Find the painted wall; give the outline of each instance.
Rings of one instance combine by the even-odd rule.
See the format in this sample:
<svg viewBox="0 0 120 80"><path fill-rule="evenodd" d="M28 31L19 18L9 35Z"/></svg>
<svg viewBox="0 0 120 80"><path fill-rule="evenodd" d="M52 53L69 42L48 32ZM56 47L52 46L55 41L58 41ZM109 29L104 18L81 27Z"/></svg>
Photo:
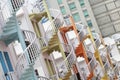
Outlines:
<svg viewBox="0 0 120 80"><path fill-rule="evenodd" d="M18 11L16 15L17 15L17 18L20 25L20 28L23 30L27 30L34 31L32 24L29 17L28 10L24 7L22 8Z"/></svg>

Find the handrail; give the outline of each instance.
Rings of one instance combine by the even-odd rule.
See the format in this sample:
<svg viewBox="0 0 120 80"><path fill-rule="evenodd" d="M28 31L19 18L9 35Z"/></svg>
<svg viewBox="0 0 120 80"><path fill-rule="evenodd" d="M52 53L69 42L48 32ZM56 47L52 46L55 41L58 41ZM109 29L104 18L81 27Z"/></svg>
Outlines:
<svg viewBox="0 0 120 80"><path fill-rule="evenodd" d="M61 27L62 23L61 25L61 21L57 20L61 18L58 18L61 14L59 10L53 9L49 9L50 12L54 12L54 14L56 13L56 15L54 15L51 14L51 16L55 16L53 20L49 22L51 23L48 25L49 27L48 26L45 32L45 35L48 41L49 41L49 40L56 31L57 33L58 28ZM59 21L59 25L58 22L57 21Z"/></svg>
<svg viewBox="0 0 120 80"><path fill-rule="evenodd" d="M41 48L49 46L48 45L48 44L45 38L43 37L39 37L38 39L41 46L40 45Z"/></svg>
<svg viewBox="0 0 120 80"><path fill-rule="evenodd" d="M77 42L76 41L80 42L78 38L80 38L80 36L79 36L82 31L81 29L79 33L77 33L76 38L73 39L74 42L70 44L73 46L74 50L77 46L75 46L73 45Z"/></svg>
<svg viewBox="0 0 120 80"><path fill-rule="evenodd" d="M62 72L60 72L58 71L59 76L62 78L65 76L68 71L72 68L73 64L75 64L76 60L76 56L72 47L71 46L70 52L66 58L65 58L63 62L62 60L62 62L58 67L57 65L58 69L62 69ZM70 45L69 44L69 46L70 46ZM63 74L64 74L64 75L63 76Z"/></svg>
<svg viewBox="0 0 120 80"><path fill-rule="evenodd" d="M10 77L8 78L11 80L17 80L17 77L15 72L10 72L6 73L8 75L6 76L5 77L5 73L4 75L0 75L0 80L6 80L6 77Z"/></svg>
<svg viewBox="0 0 120 80"><path fill-rule="evenodd" d="M119 63L116 63L115 67L113 69L115 75L119 75L119 72L118 67Z"/></svg>
<svg viewBox="0 0 120 80"><path fill-rule="evenodd" d="M93 71L96 66L97 66L97 62L95 62L96 58L95 60L94 54L92 54L92 58L91 59L87 65L90 71Z"/></svg>
<svg viewBox="0 0 120 80"><path fill-rule="evenodd" d="M36 13L43 12L45 11L44 5L42 0L36 0L35 4L32 4L33 8L32 6L32 11ZM41 9L40 10L40 8L41 8Z"/></svg>
<svg viewBox="0 0 120 80"><path fill-rule="evenodd" d="M6 80L5 76L4 75L0 75L0 80Z"/></svg>
<svg viewBox="0 0 120 80"><path fill-rule="evenodd" d="M27 67L28 69L28 65L31 64L35 63L34 62L34 61L38 55L39 52L38 47L36 43L36 37L35 33L30 31L24 30L25 33L26 31L25 36L28 36L26 37L28 41L29 46L28 44L28 46L21 54L18 58L15 68L17 72L17 75L20 77L23 72Z"/></svg>
<svg viewBox="0 0 120 80"><path fill-rule="evenodd" d="M11 17L12 12L10 8L9 9L9 4L7 0L3 5L0 11L1 11L1 17L2 15L1 19L2 17L2 23L3 23L2 27L4 27L6 23L7 22L9 17Z"/></svg>
<svg viewBox="0 0 120 80"><path fill-rule="evenodd" d="M49 78L42 76L38 76L38 80L51 80Z"/></svg>
<svg viewBox="0 0 120 80"><path fill-rule="evenodd" d="M29 49L32 44L33 44L36 39L36 36L34 36L33 40L29 46L28 44L28 47L23 51L24 52L20 54L24 54L27 50L28 49ZM19 62L22 56L22 55L18 57L20 58L18 58L16 66L17 66L17 65ZM35 34L34 31L33 34ZM23 30L26 31L28 30ZM32 31L27 31L30 32Z"/></svg>
<svg viewBox="0 0 120 80"><path fill-rule="evenodd" d="M99 48L101 44L98 38L97 40L96 38L95 43L96 47Z"/></svg>
<svg viewBox="0 0 120 80"><path fill-rule="evenodd" d="M4 27L9 18L11 17L13 13L17 11L23 4L26 4L24 3L30 0L8 0L5 2L4 1L4 5L2 2L3 6L2 5L0 12L1 10L1 14L0 14L2 17L1 16L2 20L2 24L3 23L2 27Z"/></svg>
<svg viewBox="0 0 120 80"><path fill-rule="evenodd" d="M50 76L50 80L57 80L58 78L57 79L57 74Z"/></svg>

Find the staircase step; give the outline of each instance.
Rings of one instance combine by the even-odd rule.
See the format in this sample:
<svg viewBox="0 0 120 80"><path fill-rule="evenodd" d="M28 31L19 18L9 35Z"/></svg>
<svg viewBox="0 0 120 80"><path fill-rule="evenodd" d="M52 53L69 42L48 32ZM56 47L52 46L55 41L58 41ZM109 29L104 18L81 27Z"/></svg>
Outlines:
<svg viewBox="0 0 120 80"><path fill-rule="evenodd" d="M32 77L24 78L20 78L20 80L35 80L34 77L30 76Z"/></svg>
<svg viewBox="0 0 120 80"><path fill-rule="evenodd" d="M16 33L18 31L16 29L12 29L14 30L10 30L9 32L3 32L1 36L4 37L11 35Z"/></svg>
<svg viewBox="0 0 120 80"><path fill-rule="evenodd" d="M4 29L5 28L16 27L16 24L12 23L11 24L7 24L3 27L1 28Z"/></svg>
<svg viewBox="0 0 120 80"><path fill-rule="evenodd" d="M15 21L16 21L16 19L15 15L12 15L12 16L8 18L11 22L11 20Z"/></svg>
<svg viewBox="0 0 120 80"><path fill-rule="evenodd" d="M21 76L20 80L22 79L25 80L30 80L34 79L34 78L33 74L27 75L25 74Z"/></svg>
<svg viewBox="0 0 120 80"><path fill-rule="evenodd" d="M16 28L16 26L11 26L13 27L5 27L1 28L4 30L2 31L6 30L10 30Z"/></svg>
<svg viewBox="0 0 120 80"><path fill-rule="evenodd" d="M69 80L71 75L73 74L71 72L70 69L64 77L63 80Z"/></svg>
<svg viewBox="0 0 120 80"><path fill-rule="evenodd" d="M49 42L48 45L52 45L58 43L58 41L51 41L53 42Z"/></svg>
<svg viewBox="0 0 120 80"><path fill-rule="evenodd" d="M5 23L9 25L11 24L13 24L17 23L13 20L10 20Z"/></svg>
<svg viewBox="0 0 120 80"><path fill-rule="evenodd" d="M7 41L5 37L5 40L3 40L5 43L7 45L16 40L18 40L18 36L17 33L11 36L7 37Z"/></svg>
<svg viewBox="0 0 120 80"><path fill-rule="evenodd" d="M3 33L6 32L4 33L11 31L15 31L13 30L17 31L18 30L14 27L10 27L12 28L5 28L3 29Z"/></svg>

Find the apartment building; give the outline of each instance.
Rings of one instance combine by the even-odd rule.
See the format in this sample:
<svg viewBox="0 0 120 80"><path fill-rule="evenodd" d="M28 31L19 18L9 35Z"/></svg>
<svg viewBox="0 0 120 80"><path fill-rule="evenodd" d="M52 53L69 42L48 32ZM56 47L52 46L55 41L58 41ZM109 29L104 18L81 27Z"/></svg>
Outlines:
<svg viewBox="0 0 120 80"><path fill-rule="evenodd" d="M95 31L102 34L103 36L104 37L109 36L120 31L120 5L120 1L118 0L50 0L49 5L49 7L53 7L58 9L62 11L61 12L65 20L69 15L73 16L75 22L77 23L81 23L85 25L90 27L93 30L91 31Z"/></svg>
<svg viewBox="0 0 120 80"><path fill-rule="evenodd" d="M111 58L116 52L111 46L116 44L114 43L110 46L108 42L108 46L104 45L104 42L101 37L98 33L94 33L94 34L90 31L89 27L87 27L78 23L79 28L78 30L74 22L77 17L79 20L78 16L74 18L68 16L67 21L71 21L69 25L64 22L62 18L62 16L59 10L55 9L48 9L47 5L45 1L46 0L40 0L33 5L29 4L27 0L21 3L22 0L20 1L16 0L10 0L13 2L9 3L4 3L4 6L2 6L0 23L5 23L0 26L1 31L0 34L0 80L77 80L75 79L82 80L98 80L96 79L100 80L119 79L119 69L120 67L118 62L120 61L119 59L117 60L115 55L114 59L115 63L111 62ZM37 6L36 7L37 4L42 6L41 4L45 5L43 6L44 10L43 10ZM108 55L112 52L111 56Z"/></svg>

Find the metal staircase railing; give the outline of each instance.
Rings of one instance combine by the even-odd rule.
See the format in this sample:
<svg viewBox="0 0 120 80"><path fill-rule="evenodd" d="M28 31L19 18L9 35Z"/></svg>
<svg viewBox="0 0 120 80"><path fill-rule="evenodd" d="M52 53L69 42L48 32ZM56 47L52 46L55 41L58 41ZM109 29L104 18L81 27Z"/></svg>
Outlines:
<svg viewBox="0 0 120 80"><path fill-rule="evenodd" d="M111 74L111 68L113 70L111 65L108 59L107 55L108 53L107 54L108 48L109 46L105 48L101 53L102 53L101 56L103 62L103 66L98 74L98 76L102 73L103 74L107 74L108 76L110 72Z"/></svg>
<svg viewBox="0 0 120 80"><path fill-rule="evenodd" d="M79 33L80 41L82 41L85 37L86 36L88 35L87 27L85 26L81 26L80 24L76 24L76 26L82 27L77 29L79 30L77 31L81 32Z"/></svg>
<svg viewBox="0 0 120 80"><path fill-rule="evenodd" d="M61 44L63 45L65 50L63 50L69 54L65 56L67 56L64 60L64 62L63 60L59 66L57 66L58 71L58 74L60 78L64 78L66 74L70 71L71 71L71 70L73 66L76 62L76 56L74 52L74 51L70 45L66 44Z"/></svg>
<svg viewBox="0 0 120 80"><path fill-rule="evenodd" d="M38 76L38 80L51 80L49 78L41 76Z"/></svg>
<svg viewBox="0 0 120 80"><path fill-rule="evenodd" d="M2 17L1 17L3 21L3 25L4 23L3 27L5 25L8 20L8 18L10 18L15 11L16 13L18 9L19 10L20 7L24 5L23 4L25 5L28 0L7 0L6 2L2 3L4 5L2 5L0 10Z"/></svg>
<svg viewBox="0 0 120 80"><path fill-rule="evenodd" d="M88 57L90 60L88 64L87 65L89 69L90 72L93 72L97 65L96 58L95 60L94 54L95 53L93 53L89 51L89 52L91 55L91 57Z"/></svg>
<svg viewBox="0 0 120 80"><path fill-rule="evenodd" d="M51 20L49 24L48 24L46 29L45 30L45 37L40 37L39 40L41 47L45 47L49 44L48 43L53 36L54 34L55 36L55 32L57 35L57 32L59 28L59 27L63 26L62 17L60 11L55 9L49 9L52 19L53 18L52 22Z"/></svg>
<svg viewBox="0 0 120 80"><path fill-rule="evenodd" d="M21 54L18 58L16 65L16 71L19 78L20 78L23 73L24 73L25 69L29 68L29 64L30 65L34 64L34 62L38 56L39 54L39 50L37 46L37 41L35 40L37 40L36 36L34 32L24 30L25 36L25 40L26 40L28 44L27 48L22 52L24 53L21 53Z"/></svg>
<svg viewBox="0 0 120 80"><path fill-rule="evenodd" d="M47 42L45 37L41 37L39 38L38 39L38 40L40 44L41 49L48 46L48 42Z"/></svg>
<svg viewBox="0 0 120 80"><path fill-rule="evenodd" d="M96 48L99 48L101 44L101 42L100 37L98 33L93 33L93 34L95 41Z"/></svg>
<svg viewBox="0 0 120 80"><path fill-rule="evenodd" d="M12 10L10 9L9 8L9 4L7 0L6 3L5 1L1 7L0 12L1 17L0 17L2 22L2 26L1 27L3 28L8 20L8 17L9 19L12 15L10 14L12 14Z"/></svg>
<svg viewBox="0 0 120 80"><path fill-rule="evenodd" d="M10 80L17 80L17 78L14 72L8 72L6 77L4 73L4 75L0 75L0 80L7 80L5 79Z"/></svg>
<svg viewBox="0 0 120 80"><path fill-rule="evenodd" d="M53 19L54 20L50 21L50 25L49 23L48 26L45 32L45 35L48 41L51 39L54 34L58 31L59 27L63 26L63 22L61 21L62 17L61 19L61 14L59 10L53 9L49 9L50 13L50 14Z"/></svg>
<svg viewBox="0 0 120 80"><path fill-rule="evenodd" d="M5 76L4 75L0 75L0 80L6 80Z"/></svg>
<svg viewBox="0 0 120 80"><path fill-rule="evenodd" d="M118 76L116 77L120 76L120 68L119 63L115 63L117 64L113 67L113 70L114 76Z"/></svg>

